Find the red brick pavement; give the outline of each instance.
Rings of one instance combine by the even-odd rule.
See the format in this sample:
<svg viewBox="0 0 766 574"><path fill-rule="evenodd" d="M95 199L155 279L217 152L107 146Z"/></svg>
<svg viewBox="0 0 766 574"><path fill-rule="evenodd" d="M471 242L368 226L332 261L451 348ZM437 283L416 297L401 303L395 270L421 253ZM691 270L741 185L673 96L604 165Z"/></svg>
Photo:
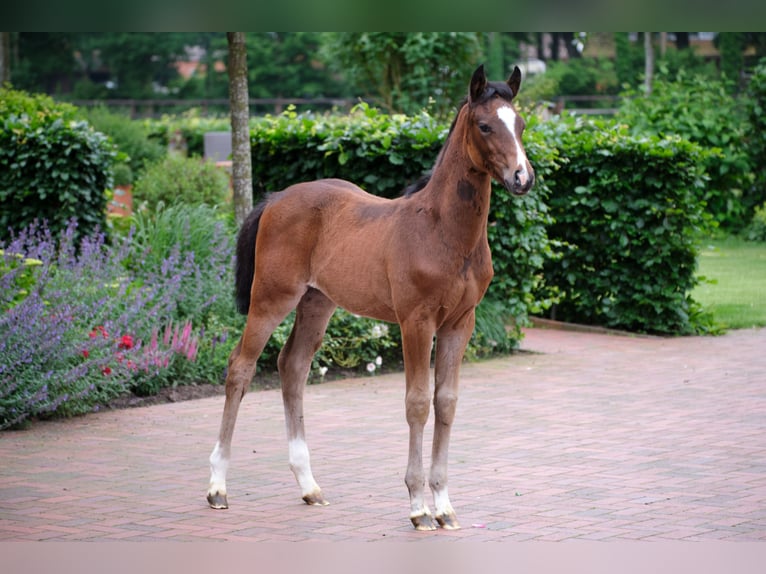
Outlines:
<svg viewBox="0 0 766 574"><path fill-rule="evenodd" d="M230 510L217 512L206 507L207 459L215 441L222 406L222 397L128 410L97 413L75 419L35 424L30 430L0 433L0 541L145 540L351 541L448 539L489 540L766 540L766 329L735 331L719 338L647 338L530 328L521 347L532 352L465 366L450 456L450 495L464 529L458 531L416 532L409 526L407 493L403 482L407 449L402 375L394 374L308 386L306 394L306 421L314 472L331 504L322 508L305 506L288 466L280 392L254 392L245 396L235 434L229 480Z"/></svg>

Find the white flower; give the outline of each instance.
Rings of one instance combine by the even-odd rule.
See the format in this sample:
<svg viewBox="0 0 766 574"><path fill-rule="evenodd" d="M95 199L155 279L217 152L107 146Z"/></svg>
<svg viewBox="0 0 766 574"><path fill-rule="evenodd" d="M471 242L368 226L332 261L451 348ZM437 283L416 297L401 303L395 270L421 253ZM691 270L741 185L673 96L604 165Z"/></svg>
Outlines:
<svg viewBox="0 0 766 574"><path fill-rule="evenodd" d="M375 363L371 362L367 364L366 369L369 373L374 373L375 369L376 371L376 367Z"/></svg>
<svg viewBox="0 0 766 574"><path fill-rule="evenodd" d="M377 324L373 326L371 334L373 338L382 338L388 334L388 325L382 324Z"/></svg>
<svg viewBox="0 0 766 574"><path fill-rule="evenodd" d="M379 367L382 365L382 358L381 356L377 356L375 360L375 364Z"/></svg>
<svg viewBox="0 0 766 574"><path fill-rule="evenodd" d="M319 373L321 377L324 377L325 375L328 371L328 367L324 366L323 366L319 368Z"/></svg>

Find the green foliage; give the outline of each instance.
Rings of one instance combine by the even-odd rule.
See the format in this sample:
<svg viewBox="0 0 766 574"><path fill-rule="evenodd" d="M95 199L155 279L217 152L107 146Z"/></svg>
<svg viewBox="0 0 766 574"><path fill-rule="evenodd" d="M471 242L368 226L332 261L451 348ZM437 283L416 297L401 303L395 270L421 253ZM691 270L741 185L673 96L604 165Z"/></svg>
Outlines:
<svg viewBox="0 0 766 574"><path fill-rule="evenodd" d="M190 156L204 156L204 134L208 132L221 131L229 131L231 126L229 117L203 117L198 109L191 109L177 116L165 115L160 120L141 120L151 139L155 140L165 147L171 146ZM251 124L258 120L252 119Z"/></svg>
<svg viewBox="0 0 766 574"><path fill-rule="evenodd" d="M166 149L155 139L150 138L150 134L146 124L132 120L126 115L110 112L104 105L81 112L82 116L97 130L107 135L115 145L119 151L127 157L118 165L126 164L130 171L130 180L125 182L124 169L120 174L122 179L118 180L117 165L114 173L116 185L124 185L132 183L133 179L139 175L147 162L154 162L162 158L166 153Z"/></svg>
<svg viewBox="0 0 766 574"><path fill-rule="evenodd" d="M745 99L746 125L747 132L744 147L750 156L755 172L755 178L752 195L750 199L753 205L762 205L766 200L766 58L762 58L753 70L747 90Z"/></svg>
<svg viewBox="0 0 766 574"><path fill-rule="evenodd" d="M308 113L299 115L292 109L276 117L268 116L258 121L251 130L251 140L254 194L258 196L268 191L276 191L298 182L330 177L342 178L356 183L371 193L386 197L397 197L407 184L415 180L432 166L448 130L445 126L425 112L412 116L386 114L361 103L347 116L320 116Z"/></svg>
<svg viewBox="0 0 766 574"><path fill-rule="evenodd" d="M232 289L229 280L232 270L235 231L231 213L203 204L178 203L173 205L159 205L155 211L140 211L135 214L133 234L130 239L132 257L127 261L127 268L143 277L143 271L162 269L165 261L185 261L193 268L194 272L171 279L177 284L179 294L173 318L179 321L194 320L196 325L208 325L209 321L217 322L219 326L241 327L244 323L235 313L231 299Z"/></svg>
<svg viewBox="0 0 766 574"><path fill-rule="evenodd" d="M21 230L36 219L47 220L53 232L61 232L72 217L79 222L78 235L84 236L105 224L106 189L112 186L111 168L116 154L104 135L95 131L86 122L74 120L75 109L69 105L56 104L49 98L42 96L30 96L25 93L3 88L0 92L0 203L4 207L0 212L0 239L8 237L8 229Z"/></svg>
<svg viewBox="0 0 766 574"><path fill-rule="evenodd" d="M206 204L212 206L223 205L227 200L229 180L226 172L211 162L204 161L197 157L188 158L173 154L147 165L142 175L136 180L133 190L134 199L150 210L155 210L160 203L171 205L182 203L189 205Z"/></svg>
<svg viewBox="0 0 766 574"><path fill-rule="evenodd" d="M613 63L610 59L588 58L577 58L565 62L559 61L549 62L545 75L550 76L555 81L557 88L557 95L583 95L616 94L619 90L619 86Z"/></svg>
<svg viewBox="0 0 766 574"><path fill-rule="evenodd" d="M760 206L756 207L753 217L747 227L744 229L742 234L745 239L752 241L766 242L766 202Z"/></svg>
<svg viewBox="0 0 766 574"><path fill-rule="evenodd" d="M391 32L343 32L329 35L324 46L326 60L334 64L337 72L341 74L366 96L374 98L376 104L389 111L416 114L436 94L437 100L432 103L437 114L444 114L462 98L467 87L466 79L471 75L481 52L483 38L477 33L445 33L423 32L419 33Z"/></svg>
<svg viewBox="0 0 766 574"><path fill-rule="evenodd" d="M650 97L634 91L625 93L617 119L629 125L632 135L654 134L659 136L676 134L698 144L711 152L702 156L710 182L702 199L706 202L708 211L724 228L736 230L742 227L754 205L753 191L754 163L743 142L750 132L740 103L730 95L724 82L712 80L703 76L689 76L680 71L674 78L666 68L660 67Z"/></svg>
<svg viewBox="0 0 766 574"><path fill-rule="evenodd" d="M24 257L19 253L9 253L7 257L4 250L0 248L0 277L9 277L8 284L4 286L7 290L5 298L5 305L0 308L0 312L7 311L18 304L25 299L34 288L37 282L37 271L42 262L37 259Z"/></svg>
<svg viewBox="0 0 766 574"><path fill-rule="evenodd" d="M738 84L744 65L744 51L746 39L746 34L742 32L720 32L716 38L721 57L721 71L725 78L732 82L730 91L734 92Z"/></svg>
<svg viewBox="0 0 766 574"><path fill-rule="evenodd" d="M688 296L695 283L695 236L709 224L700 198L705 188L704 168L707 153L698 146L677 136L632 136L623 125L565 117L540 126L549 145L558 148L561 154L559 168L549 181L551 214L555 222L548 229L551 240L561 242L565 247L561 260L545 262L545 278L547 285L558 287L560 300L554 309L556 319L642 332L665 333L686 333L695 331L698 307Z"/></svg>
<svg viewBox="0 0 766 574"><path fill-rule="evenodd" d="M638 87L644 68L644 54L643 47L636 43L631 42L627 32L618 32L614 34L615 46L615 72L620 86Z"/></svg>

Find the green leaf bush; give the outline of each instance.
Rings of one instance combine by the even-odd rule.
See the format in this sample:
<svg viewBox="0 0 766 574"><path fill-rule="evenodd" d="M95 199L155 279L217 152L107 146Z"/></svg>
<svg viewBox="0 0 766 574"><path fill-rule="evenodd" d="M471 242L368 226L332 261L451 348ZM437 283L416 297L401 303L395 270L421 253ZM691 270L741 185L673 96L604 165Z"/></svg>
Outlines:
<svg viewBox="0 0 766 574"><path fill-rule="evenodd" d="M98 131L107 135L124 157L123 161L116 166L120 168L119 176L116 168L114 175L116 185L130 185L142 172L147 163L155 162L166 156L166 147L156 138L152 138L149 130L144 123L130 119L128 115L112 112L103 105L86 110L81 110L80 115ZM129 172L124 169L129 167Z"/></svg>
<svg viewBox="0 0 766 574"><path fill-rule="evenodd" d="M46 96L33 96L7 88L0 88L0 239L10 238L11 230L20 231L36 220L46 220L54 234L63 231L72 217L78 221L77 237L83 237L105 225L106 189L112 186L111 169L116 153L104 134L95 131L87 122L76 120L76 108L63 104L58 104Z"/></svg>
<svg viewBox="0 0 766 574"><path fill-rule="evenodd" d="M666 68L660 68L654 81L651 95L647 96L637 91L626 92L616 119L628 125L633 136L654 135L661 136L675 134L698 144L710 152L701 157L710 179L702 197L707 205L707 210L726 230L739 231L747 224L759 197L754 191L754 182L757 160L745 144L755 131L750 127L741 101L731 95L726 83L701 75L688 75L682 70L673 76Z"/></svg>
<svg viewBox="0 0 766 574"><path fill-rule="evenodd" d="M550 214L555 222L547 228L550 238L563 246L560 259L544 262L545 284L557 288L559 300L551 310L556 319L640 332L663 333L689 333L695 331L695 321L700 319L698 305L688 296L695 283L696 256L695 237L710 226L710 217L704 210L704 202L708 153L699 146L677 136L633 136L625 125L566 116L539 126L549 144L560 151L558 170L548 183L551 189L549 198Z"/></svg>
<svg viewBox="0 0 766 574"><path fill-rule="evenodd" d="M766 207L766 58L762 58L754 69L746 92L745 107L748 131L744 146L750 156L755 172L754 190L749 201L754 205L761 206L761 215Z"/></svg>
<svg viewBox="0 0 766 574"><path fill-rule="evenodd" d="M139 206L154 211L160 204L171 205L182 203L190 205L206 204L210 206L225 205L229 192L229 179L227 173L209 161L205 161L198 157L185 157L175 154L171 154L147 165L144 171L134 184L133 197Z"/></svg>

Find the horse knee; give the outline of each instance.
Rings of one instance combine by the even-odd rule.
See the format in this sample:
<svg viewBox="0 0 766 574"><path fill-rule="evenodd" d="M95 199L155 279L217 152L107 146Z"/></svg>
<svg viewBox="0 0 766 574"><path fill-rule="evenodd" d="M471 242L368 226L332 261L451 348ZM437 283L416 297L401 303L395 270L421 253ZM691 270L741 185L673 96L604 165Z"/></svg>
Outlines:
<svg viewBox="0 0 766 574"><path fill-rule="evenodd" d="M450 425L453 421L455 415L458 397L456 393L443 391L435 393L434 402L434 407L436 420L438 423Z"/></svg>
<svg viewBox="0 0 766 574"><path fill-rule="evenodd" d="M251 383L254 369L254 365L242 365L240 361L235 361L230 365L225 384L226 396L242 400Z"/></svg>
<svg viewBox="0 0 766 574"><path fill-rule="evenodd" d="M417 424L424 425L427 420L430 409L430 401L428 395L424 393L408 393L406 397L406 417L408 424L413 425Z"/></svg>

